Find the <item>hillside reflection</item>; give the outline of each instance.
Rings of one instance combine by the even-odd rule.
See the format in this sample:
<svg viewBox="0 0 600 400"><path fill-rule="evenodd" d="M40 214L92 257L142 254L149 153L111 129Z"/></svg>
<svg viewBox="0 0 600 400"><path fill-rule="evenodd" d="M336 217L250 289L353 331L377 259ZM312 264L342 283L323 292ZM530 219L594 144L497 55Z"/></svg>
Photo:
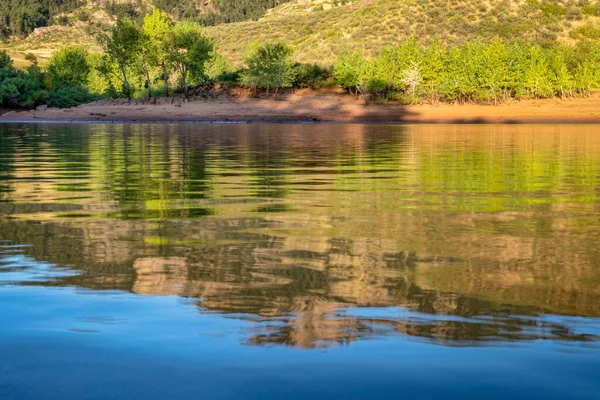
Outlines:
<svg viewBox="0 0 600 400"><path fill-rule="evenodd" d="M248 334L248 344L281 344L311 348L381 335L402 334L453 345L482 344L502 340L554 339L583 341L597 339L572 325L600 314L600 137L592 126L435 126L401 127L357 125L343 126L244 126L0 125L0 246L0 282L126 291L145 296L177 296L192 300L200 312L214 312L257 322ZM549 320L539 316L546 313L566 316Z"/></svg>

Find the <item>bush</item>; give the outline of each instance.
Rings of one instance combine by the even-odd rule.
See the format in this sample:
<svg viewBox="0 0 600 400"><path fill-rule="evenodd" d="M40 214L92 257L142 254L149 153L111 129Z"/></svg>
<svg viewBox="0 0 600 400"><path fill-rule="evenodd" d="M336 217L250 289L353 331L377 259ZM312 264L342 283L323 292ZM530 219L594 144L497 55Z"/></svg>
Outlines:
<svg viewBox="0 0 600 400"><path fill-rule="evenodd" d="M364 83L364 74L367 63L364 54L359 51L355 51L351 52L346 50L341 55L335 63L333 69L333 76L335 80L342 88L350 91L351 92L358 92Z"/></svg>
<svg viewBox="0 0 600 400"><path fill-rule="evenodd" d="M89 14L84 10L80 10L75 13L75 17L78 21L87 22L89 21Z"/></svg>
<svg viewBox="0 0 600 400"><path fill-rule="evenodd" d="M410 40L396 47L384 49L378 56L368 60L360 53L343 53L334 65L334 77L341 86L348 90L400 99L413 103L425 99L433 103L439 100L460 103L478 101L497 103L508 98L544 98L556 96L565 97L587 94L600 83L600 50L590 42L585 42L575 47L554 45L542 46L536 43L516 42L511 43L496 39L489 43L478 41L466 42L459 46L444 47L438 39L428 46L421 46Z"/></svg>
<svg viewBox="0 0 600 400"><path fill-rule="evenodd" d="M88 81L88 76L90 72L89 55L87 50L82 47L76 46L69 46L61 49L53 54L48 65L47 76L47 83L49 87L54 88L65 85L70 86L85 85Z"/></svg>
<svg viewBox="0 0 600 400"><path fill-rule="evenodd" d="M227 59L217 52L213 52L212 56L208 61L205 66L205 73L208 78L212 81L222 81L229 77L232 73L232 68L230 63Z"/></svg>
<svg viewBox="0 0 600 400"><path fill-rule="evenodd" d="M600 16L600 3L598 3L593 5L589 4L582 7L582 13L589 16Z"/></svg>
<svg viewBox="0 0 600 400"><path fill-rule="evenodd" d="M67 68L59 68L54 72L53 78L49 79L47 74L44 74L37 64L36 58L32 56L27 57L31 64L26 71L16 69L12 67L12 61L5 52L0 52L0 106L28 108L32 108L44 103L55 107L71 107L98 99L97 95L90 94L89 90L81 85L69 84L69 82L74 83L81 82L84 78L72 79L66 79L77 75L71 70L77 66L75 62ZM64 61L56 62L59 58L53 57L55 67ZM62 75L55 72L57 71L70 72ZM49 80L53 82L52 86L46 84ZM66 55L69 52L61 52Z"/></svg>
<svg viewBox="0 0 600 400"><path fill-rule="evenodd" d="M325 85L325 84L331 77L331 73L328 69L322 68L315 64L300 64L296 64L297 75L295 81L294 86L300 88L311 88L316 89Z"/></svg>
<svg viewBox="0 0 600 400"><path fill-rule="evenodd" d="M68 108L77 106L81 104L88 103L99 98L98 96L91 94L86 88L79 86L64 86L52 91L48 94L46 103L50 106L61 108Z"/></svg>
<svg viewBox="0 0 600 400"><path fill-rule="evenodd" d="M245 59L246 68L242 71L241 78L241 84L255 89L259 88L267 90L267 94L271 88L277 89L292 87L297 74L296 65L292 59L293 52L290 47L280 42L274 43L268 42L263 45L253 44L250 49Z"/></svg>
<svg viewBox="0 0 600 400"><path fill-rule="evenodd" d="M0 70L5 70L12 69L13 62L6 50L1 50L0 53Z"/></svg>

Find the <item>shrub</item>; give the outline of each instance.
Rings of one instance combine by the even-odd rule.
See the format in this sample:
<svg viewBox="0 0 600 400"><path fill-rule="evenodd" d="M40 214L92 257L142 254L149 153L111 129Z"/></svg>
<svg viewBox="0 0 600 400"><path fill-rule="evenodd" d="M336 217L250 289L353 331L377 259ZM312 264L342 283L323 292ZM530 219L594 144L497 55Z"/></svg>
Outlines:
<svg viewBox="0 0 600 400"><path fill-rule="evenodd" d="M327 69L321 67L315 64L296 64L297 74L294 86L301 88L311 88L316 89L323 86L331 77L331 72Z"/></svg>
<svg viewBox="0 0 600 400"><path fill-rule="evenodd" d="M49 106L61 108L67 108L76 106L96 100L98 96L89 93L87 89L80 86L64 86L50 92L47 97L47 103Z"/></svg>
<svg viewBox="0 0 600 400"><path fill-rule="evenodd" d="M350 91L351 92L355 91L358 92L360 87L364 84L364 80L363 80L367 62L363 53L359 51L344 51L336 61L333 68L333 76L336 81L342 88Z"/></svg>
<svg viewBox="0 0 600 400"><path fill-rule="evenodd" d="M600 16L600 3L598 3L593 5L589 4L582 7L582 13L589 16Z"/></svg>
<svg viewBox="0 0 600 400"><path fill-rule="evenodd" d="M26 71L16 69L12 67L12 60L4 52L0 52L0 106L31 108L41 104L46 104L57 107L70 107L94 100L99 96L90 94L86 87L75 85L78 79L57 79L56 76L73 77L73 73L67 73L63 75L55 74L52 81L61 85L47 85L48 76L44 74L37 64L36 58L32 56L27 57L31 64ZM61 63L51 64L56 66ZM57 71L63 71L60 67ZM54 62L58 59L53 57Z"/></svg>
<svg viewBox="0 0 600 400"><path fill-rule="evenodd" d="M88 76L90 72L89 55L87 50L82 47L76 46L69 46L61 49L53 54L48 65L46 79L49 87L54 88L65 85L70 86L85 85L88 81Z"/></svg>
<svg viewBox="0 0 600 400"><path fill-rule="evenodd" d="M222 81L225 77L229 77L232 72L232 67L230 63L227 59L217 52L213 52L213 53L210 59L206 64L205 69L206 76L213 81Z"/></svg>
<svg viewBox="0 0 600 400"><path fill-rule="evenodd" d="M296 65L292 59L293 53L290 47L280 42L268 42L263 45L255 44L252 45L245 59L246 68L242 71L241 78L241 83L254 89L260 88L269 91L272 87L277 91L281 88L291 87L297 74Z"/></svg>
<svg viewBox="0 0 600 400"><path fill-rule="evenodd" d="M341 87L351 91L358 90L378 95L385 94L387 98L397 98L415 102L425 98L433 103L441 100L460 103L474 101L496 102L510 98L543 98L557 96L566 97L576 95L586 95L600 83L600 49L591 41L582 42L576 47L551 45L543 46L538 43L508 42L496 39L488 43L480 41L468 41L459 46L444 47L437 38L430 46L421 46L410 40L394 48L386 48L375 58L368 60L360 53L343 53L334 66L334 77Z"/></svg>
<svg viewBox="0 0 600 400"><path fill-rule="evenodd" d="M13 62L6 50L1 50L0 53L0 70L5 70L12 69Z"/></svg>

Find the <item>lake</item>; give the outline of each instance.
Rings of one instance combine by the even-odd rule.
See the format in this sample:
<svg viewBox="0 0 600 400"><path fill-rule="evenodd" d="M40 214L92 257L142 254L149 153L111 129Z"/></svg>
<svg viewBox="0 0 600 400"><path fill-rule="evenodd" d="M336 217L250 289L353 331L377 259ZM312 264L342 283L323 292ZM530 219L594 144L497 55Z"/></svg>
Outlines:
<svg viewBox="0 0 600 400"><path fill-rule="evenodd" d="M429 399L600 399L600 127L592 125L240 125L0 124L0 399L361 399L384 398Z"/></svg>

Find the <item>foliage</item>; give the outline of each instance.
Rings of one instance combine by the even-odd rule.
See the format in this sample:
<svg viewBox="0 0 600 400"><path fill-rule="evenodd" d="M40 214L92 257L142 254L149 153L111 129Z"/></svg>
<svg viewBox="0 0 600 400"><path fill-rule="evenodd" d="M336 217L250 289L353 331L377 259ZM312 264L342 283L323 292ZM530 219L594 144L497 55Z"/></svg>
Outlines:
<svg viewBox="0 0 600 400"><path fill-rule="evenodd" d="M169 80L171 69L171 65L168 60L169 44L169 39L173 27L173 23L170 18L165 12L155 8L152 13L144 18L143 27L143 33L149 42L149 47L145 47L145 53L148 58L147 64L151 67L158 67L160 71L160 77L163 81L165 94L169 95Z"/></svg>
<svg viewBox="0 0 600 400"><path fill-rule="evenodd" d="M294 83L294 87L305 88L310 88L317 89L328 84L331 78L331 72L328 68L323 68L315 64L302 64L298 63L296 66L297 74Z"/></svg>
<svg viewBox="0 0 600 400"><path fill-rule="evenodd" d="M77 74L69 68L69 64L75 66L82 61L79 57L86 56L84 60L87 64L87 54L79 49L67 48L54 57L52 65L53 74L51 78L48 73L44 73L37 64L37 59L32 55L27 57L32 64L25 71L17 69L12 66L12 61L5 51L0 51L0 106L11 107L21 107L30 108L41 104L45 104L56 107L71 107L97 99L98 95L93 95L82 84L87 82L87 78Z"/></svg>
<svg viewBox="0 0 600 400"><path fill-rule="evenodd" d="M76 9L85 3L81 0L47 0L43 1L35 0L0 0L0 36L18 35L23 36L28 34L36 28L48 25L52 20L53 16L57 16L58 14Z"/></svg>
<svg viewBox="0 0 600 400"><path fill-rule="evenodd" d="M82 47L76 46L68 46L58 51L53 54L48 65L46 79L49 87L54 88L61 86L83 86L87 84L88 78L91 68L88 60L89 56L88 51Z"/></svg>
<svg viewBox="0 0 600 400"><path fill-rule="evenodd" d="M292 49L288 46L281 42L268 42L263 45L255 43L251 46L245 59L246 67L242 73L241 80L241 84L254 88L260 88L267 89L267 94L270 88L277 89L291 87L297 74L296 65L292 59L293 53Z"/></svg>
<svg viewBox="0 0 600 400"><path fill-rule="evenodd" d="M289 0L240 0L236 1L226 0L213 0L211 4L212 10L203 13L198 16L200 22L204 25L213 25L248 20L257 20L265 14L267 10L273 8L279 4L287 2Z"/></svg>
<svg viewBox="0 0 600 400"><path fill-rule="evenodd" d="M5 70L10 70L12 67L13 62L6 50L1 50L0 53L0 70L7 71Z"/></svg>
<svg viewBox="0 0 600 400"><path fill-rule="evenodd" d="M396 1L373 0L367 7L337 7L294 14L294 22L284 16L283 10L297 10L296 3L287 3L266 17L262 24L272 24L273 30L266 36L254 21L235 24L235 28L249 37L289 37L292 44L282 41L260 40L248 47L241 70L239 61L247 45L246 38L220 54L207 32L216 33L221 44L223 39L236 40L229 27L202 28L199 23L187 20L174 23L168 13L155 8L150 15L145 15L145 6L128 3L136 12L119 12L115 26L98 37L105 53L90 55L84 47L68 47L54 53L45 73L31 53L24 57L31 64L24 70L15 70L8 54L0 52L0 102L6 106L28 107L48 103L71 106L99 94L110 97L168 95L172 84L178 84L181 93L187 96L191 86L214 82L240 83L255 89L277 90L289 87L319 87L332 82L355 94L400 100L405 103L436 102L482 102L495 104L509 99L584 96L600 84L599 26L595 19L598 3L527 0L507 11L494 6L497 0L472 8L470 4L452 1L444 8L429 0L408 0L406 4ZM411 21L408 27L388 18L394 29L381 33L378 22L392 14ZM217 2L205 7L244 7L245 1ZM558 37L566 38L569 32L576 45L558 44ZM203 17L190 11L189 18L203 19L211 11L203 8ZM0 17L0 29L9 22L10 13ZM69 21L83 18L81 10L68 17ZM332 44L325 55L319 46L324 43ZM106 5L114 11L120 7L115 1ZM311 63L313 51L320 52L316 63ZM52 14L55 21L66 14ZM298 47L302 49L300 55L291 52ZM358 17L356 21L347 19L349 14ZM296 34L299 28L306 28L302 35ZM294 62L296 56L305 63ZM572 25L569 21L584 20Z"/></svg>
<svg viewBox="0 0 600 400"><path fill-rule="evenodd" d="M201 27L198 23L187 21L174 24L168 15L160 10L154 9L151 15L146 16L141 27L129 18L119 18L110 35L101 35L100 40L104 45L105 53L94 68L98 73L94 78L94 91L103 90L103 93L112 97L120 91L116 89L121 85L123 95L130 98L144 89L150 98L153 94L153 83L160 78L164 83L164 94L168 95L171 75L175 75L183 93L187 96L189 86L202 83L207 80L205 66L214 56L212 40L204 35Z"/></svg>
<svg viewBox="0 0 600 400"><path fill-rule="evenodd" d="M413 40L408 40L395 47L385 48L375 57L367 59L359 52L343 53L334 66L333 75L340 86L352 92L395 98L400 97L411 103L427 100L433 103L439 100L462 103L479 101L496 103L511 98L545 98L559 96L563 98L588 94L591 89L600 86L600 50L594 45L582 43L575 47L564 45L542 46L536 43L520 41L510 43L497 38L488 43L481 41L468 41L459 46L443 46L437 41L428 46L420 45Z"/></svg>
<svg viewBox="0 0 600 400"><path fill-rule="evenodd" d="M205 64L210 60L213 49L212 39L204 35L201 26L197 23L184 21L175 25L170 33L166 57L173 67L178 73L180 85L183 90L185 96L187 96L190 83L200 83L206 81L205 68Z"/></svg>
<svg viewBox="0 0 600 400"><path fill-rule="evenodd" d="M333 75L338 84L343 88L351 92L360 90L361 85L365 83L364 79L365 73L365 68L367 64L364 54L359 51L355 51L351 52L346 49L341 55L335 63L333 69Z"/></svg>
<svg viewBox="0 0 600 400"><path fill-rule="evenodd" d="M117 65L121 75L123 89L123 93L129 98L131 98L131 89L128 77L128 69L133 66L137 59L141 46L141 40L142 32L133 21L127 18L119 18L116 25L112 30L111 35L102 34L98 39L104 46L106 59L102 68L103 73L108 75L111 62Z"/></svg>
<svg viewBox="0 0 600 400"><path fill-rule="evenodd" d="M80 86L63 86L49 92L46 100L46 104L53 107L64 108L75 107L75 106L93 101L100 97L90 93L87 88Z"/></svg>
<svg viewBox="0 0 600 400"><path fill-rule="evenodd" d="M210 58L206 64L205 69L206 76L212 81L220 81L227 80L234 72L231 64L228 59L227 59L216 51L213 51Z"/></svg>

